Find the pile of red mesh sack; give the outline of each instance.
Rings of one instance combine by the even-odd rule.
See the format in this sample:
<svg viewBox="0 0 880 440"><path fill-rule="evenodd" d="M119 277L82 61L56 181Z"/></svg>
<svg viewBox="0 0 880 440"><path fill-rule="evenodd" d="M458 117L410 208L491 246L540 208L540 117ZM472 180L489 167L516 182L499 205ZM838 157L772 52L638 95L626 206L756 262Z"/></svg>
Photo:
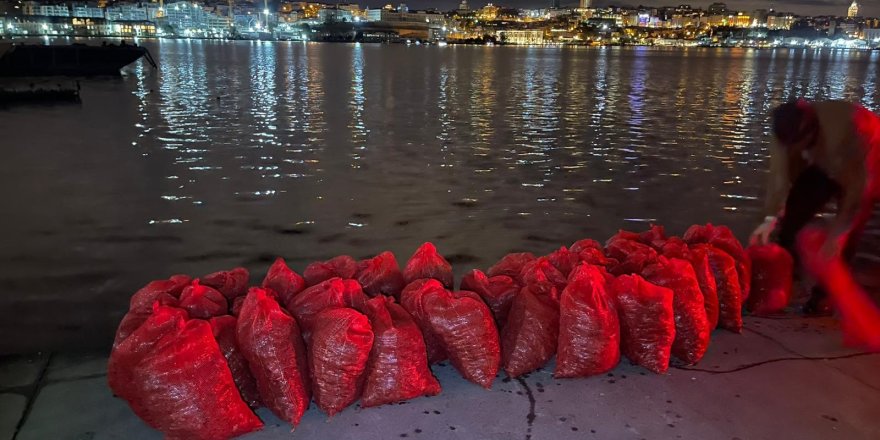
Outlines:
<svg viewBox="0 0 880 440"><path fill-rule="evenodd" d="M752 263L752 271L751 292L745 304L747 310L757 315L767 315L781 312L788 305L792 294L794 262L792 256L783 248L775 244L752 246L746 250Z"/></svg>
<svg viewBox="0 0 880 440"><path fill-rule="evenodd" d="M446 360L466 380L486 389L491 388L500 369L511 378L543 368L556 356L555 378L574 378L598 375L614 369L623 355L633 363L660 374L668 370L671 357L686 365L698 363L709 347L711 331L717 327L737 332L742 329L742 306L759 314L773 313L785 307L791 294L792 258L774 246L744 249L727 228L709 225L691 227L683 237L669 237L659 225L641 233L621 231L602 244L591 239L581 240L542 256L529 253L510 253L486 270L473 269L464 273L457 291L453 268L432 243L422 244L402 267L391 251L360 261L344 255L309 264L301 276L278 257L258 287L252 287L247 269L237 268L194 278L183 274L151 282L131 296L129 307L118 328L108 366L109 386L138 416L170 438L221 439L245 434L263 427L253 410L262 407L296 427L312 402L330 417L358 402L365 408L439 394L442 388L430 368Z"/></svg>

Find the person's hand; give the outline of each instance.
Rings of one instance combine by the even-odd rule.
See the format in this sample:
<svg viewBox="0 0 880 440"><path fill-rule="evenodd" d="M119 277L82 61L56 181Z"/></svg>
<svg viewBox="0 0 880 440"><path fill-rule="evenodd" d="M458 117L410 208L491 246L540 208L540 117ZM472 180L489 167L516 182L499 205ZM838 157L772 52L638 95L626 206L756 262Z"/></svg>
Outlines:
<svg viewBox="0 0 880 440"><path fill-rule="evenodd" d="M765 218L764 222L755 229L750 238L750 245L764 245L769 243L770 236L776 228L777 222L777 218L773 216L769 216Z"/></svg>

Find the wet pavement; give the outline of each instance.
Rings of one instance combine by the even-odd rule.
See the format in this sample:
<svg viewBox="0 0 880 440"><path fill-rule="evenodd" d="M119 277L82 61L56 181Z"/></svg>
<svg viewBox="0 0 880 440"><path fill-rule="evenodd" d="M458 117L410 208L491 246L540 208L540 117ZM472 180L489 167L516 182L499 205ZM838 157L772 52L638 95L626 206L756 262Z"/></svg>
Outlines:
<svg viewBox="0 0 880 440"><path fill-rule="evenodd" d="M880 439L880 425L875 421L880 402L880 354L867 354L843 347L833 318L804 318L792 315L775 318L746 318L746 329L741 335L716 330L708 354L697 367L672 367L667 375L655 375L624 361L610 374L585 379L555 380L552 376L552 364L519 380L498 378L489 392L465 381L449 366L434 367L444 391L438 396L370 409L351 407L330 420L313 405L295 431L263 409L257 411L267 427L245 439L331 439L335 438L384 439L414 438L437 439L742 439ZM0 439L36 440L49 439L160 439L161 435L141 422L121 400L114 398L106 384L106 355L54 353L0 358Z"/></svg>

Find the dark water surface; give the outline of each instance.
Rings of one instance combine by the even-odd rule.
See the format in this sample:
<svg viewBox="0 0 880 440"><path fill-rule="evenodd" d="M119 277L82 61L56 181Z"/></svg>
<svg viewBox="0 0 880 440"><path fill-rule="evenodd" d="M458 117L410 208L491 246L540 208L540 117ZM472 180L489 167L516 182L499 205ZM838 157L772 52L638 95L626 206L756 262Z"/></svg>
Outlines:
<svg viewBox="0 0 880 440"><path fill-rule="evenodd" d="M643 228L656 221L678 234L695 221L728 224L743 238L759 218L765 163L767 115L771 106L796 97L850 99L879 110L878 52L816 52L810 51L498 48L168 41L149 45L161 69L135 65L120 79L85 81L82 106L31 107L0 110L4 159L0 163L3 241L0 256L0 352L107 346L132 292L150 280L176 273L201 274L242 264L252 270L257 284L274 256L283 255L297 271L311 261L348 253L358 259L392 249L402 265L420 243L431 240L454 264L457 275L472 267L486 267L509 251L547 252L586 236L603 240L620 228Z"/></svg>

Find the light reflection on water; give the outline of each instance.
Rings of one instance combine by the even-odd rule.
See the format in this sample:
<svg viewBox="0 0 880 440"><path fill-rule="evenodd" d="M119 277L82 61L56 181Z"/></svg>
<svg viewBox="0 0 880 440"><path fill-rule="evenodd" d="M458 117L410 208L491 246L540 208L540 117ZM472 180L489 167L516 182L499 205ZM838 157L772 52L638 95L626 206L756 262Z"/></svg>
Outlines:
<svg viewBox="0 0 880 440"><path fill-rule="evenodd" d="M758 218L765 162L767 114L773 105L797 97L855 100L877 111L880 105L876 82L879 53L799 50L685 50L610 48L595 49L444 47L242 42L222 43L195 40L154 43L149 47L161 66L158 72L138 63L119 81L85 81L82 108L57 107L8 110L1 121L10 145L28 146L11 149L2 166L4 201L18 208L0 219L0 225L11 239L2 249L0 309L17 311L0 325L4 333L25 331L44 336L45 343L82 342L65 336L74 328L90 330L104 343L134 289L150 279L178 272L202 273L242 263L259 274L273 256L282 254L300 271L308 261L346 253L361 258L389 248L403 262L421 241L432 240L452 259L458 273L489 264L509 250L544 252L583 237L605 238L620 227L641 228L656 220L678 234L695 221L730 224L742 237ZM32 320L64 291L63 300L82 311L78 315L58 314L49 321Z"/></svg>

